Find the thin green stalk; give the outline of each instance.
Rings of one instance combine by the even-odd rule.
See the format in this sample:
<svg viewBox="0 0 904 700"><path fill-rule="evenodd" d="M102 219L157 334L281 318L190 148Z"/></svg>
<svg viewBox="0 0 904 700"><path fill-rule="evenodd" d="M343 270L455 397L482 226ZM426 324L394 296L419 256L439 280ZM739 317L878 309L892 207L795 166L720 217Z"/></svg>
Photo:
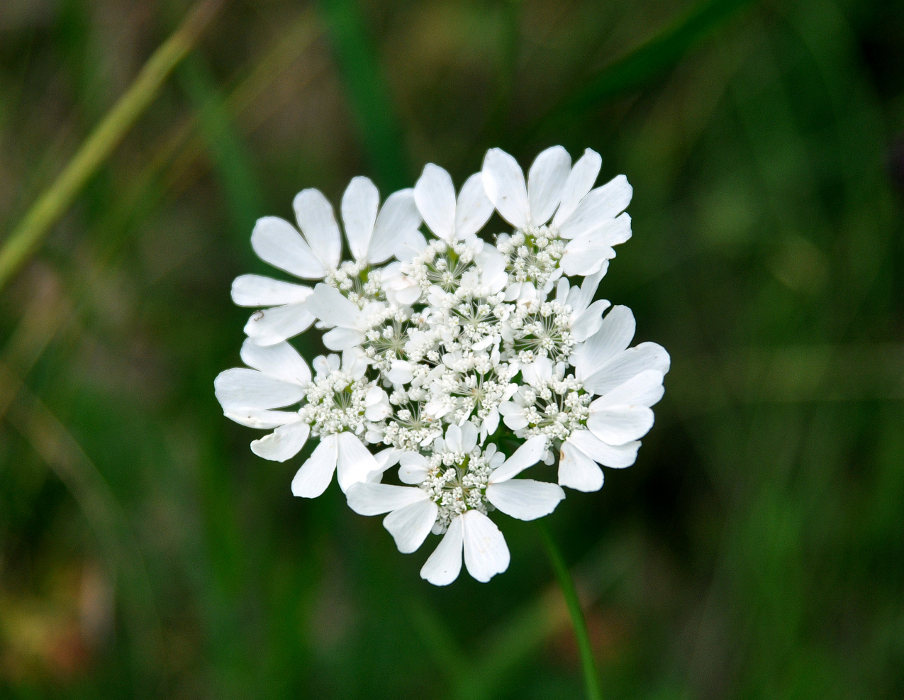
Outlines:
<svg viewBox="0 0 904 700"><path fill-rule="evenodd" d="M541 521L537 524L543 543L559 584L571 618L574 632L579 649L583 672L587 697L591 700L600 700L602 695L586 623L577 594L573 579L565 562L547 527Z"/></svg>
<svg viewBox="0 0 904 700"><path fill-rule="evenodd" d="M154 52L131 85L89 136L59 176L31 207L0 249L0 290L4 286L34 251L52 226L64 212L87 181L109 156L136 120L151 103L166 79L175 67L194 46L205 28L221 6L223 0L202 0L168 39Z"/></svg>

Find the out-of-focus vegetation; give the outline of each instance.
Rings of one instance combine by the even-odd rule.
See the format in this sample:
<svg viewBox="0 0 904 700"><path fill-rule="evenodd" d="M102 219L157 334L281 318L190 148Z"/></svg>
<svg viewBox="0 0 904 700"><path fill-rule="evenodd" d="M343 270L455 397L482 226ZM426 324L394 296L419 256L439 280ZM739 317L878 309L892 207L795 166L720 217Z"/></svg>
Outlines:
<svg viewBox="0 0 904 700"><path fill-rule="evenodd" d="M850 0L651 2L610 3L540 0L298 3L225 2L199 42L0 294L0 694L14 696L579 697L582 677L566 613L534 526L510 520L503 527L513 553L510 570L484 586L464 576L449 589L434 589L417 578L427 551L401 556L377 519L355 516L335 486L313 503L292 498L288 484L299 462L265 463L248 451L254 432L225 420L213 396L213 376L236 363L246 314L228 300L232 277L265 268L248 245L253 220L264 214L290 215L291 198L301 187L320 187L334 202L353 174L373 176L384 192L413 183L423 162L439 162L461 180L478 169L486 148L501 145L526 163L545 146L561 142L576 156L588 145L603 153L606 178L624 171L634 185L634 238L620 249L601 288L605 297L635 309L639 339L660 341L673 355L665 399L633 469L611 472L599 494L572 493L548 522L584 592L604 690L610 697L903 697L904 691L904 253L902 217L904 186L904 5ZM0 8L0 247L191 6L111 0L5 0Z"/></svg>

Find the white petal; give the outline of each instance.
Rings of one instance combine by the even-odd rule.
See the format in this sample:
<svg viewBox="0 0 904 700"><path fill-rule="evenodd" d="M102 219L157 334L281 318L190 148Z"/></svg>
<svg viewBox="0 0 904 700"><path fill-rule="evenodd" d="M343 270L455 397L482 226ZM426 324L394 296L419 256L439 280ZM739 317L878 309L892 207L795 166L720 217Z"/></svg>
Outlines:
<svg viewBox="0 0 904 700"><path fill-rule="evenodd" d="M365 259L373 232L379 204L379 192L371 180L365 177L360 176L352 179L345 191L341 203L341 212L346 236L352 256L357 260Z"/></svg>
<svg viewBox="0 0 904 700"><path fill-rule="evenodd" d="M255 252L261 259L278 268L301 278L318 279L323 278L327 271L319 257L315 255L308 244L294 227L284 220L276 217L263 217L256 222L251 238L251 243Z"/></svg>
<svg viewBox="0 0 904 700"><path fill-rule="evenodd" d="M333 270L337 268L341 257L341 240L339 228L332 207L326 198L318 189L305 189L298 193L293 200L293 206L299 226L313 253L320 259L327 270Z"/></svg>
<svg viewBox="0 0 904 700"><path fill-rule="evenodd" d="M426 224L436 236L448 242L452 242L455 231L456 202L454 185L448 171L429 162L424 169L414 188L414 195L417 208Z"/></svg>
<svg viewBox="0 0 904 700"><path fill-rule="evenodd" d="M587 309L590 305L598 289L602 276L601 274L587 276L579 287L572 287L568 295L568 303L575 312Z"/></svg>
<svg viewBox="0 0 904 700"><path fill-rule="evenodd" d="M552 378L552 363L550 359L545 357L539 357L531 363L523 365L521 369L523 379L529 384L534 387L539 387L545 384L546 381Z"/></svg>
<svg viewBox="0 0 904 700"><path fill-rule="evenodd" d="M228 418L244 426L261 429L272 429L282 425L298 421L299 417L297 411L278 411L262 409L237 409L233 411L224 411L224 415Z"/></svg>
<svg viewBox="0 0 904 700"><path fill-rule="evenodd" d="M532 520L546 515L552 512L565 495L559 485L527 479L513 479L502 483L490 484L486 490L486 497L495 507L504 513L520 520Z"/></svg>
<svg viewBox="0 0 904 700"><path fill-rule="evenodd" d="M530 212L523 172L517 162L512 156L498 148L488 150L483 163L482 176L486 194L504 219L517 228L524 228L528 226Z"/></svg>
<svg viewBox="0 0 904 700"><path fill-rule="evenodd" d="M293 304L289 304L256 311L249 319L244 328L244 332L259 345L272 345L293 337L305 331L313 324L315 317L305 306L305 302Z"/></svg>
<svg viewBox="0 0 904 700"><path fill-rule="evenodd" d="M562 192L562 201L553 220L553 226L557 228L571 216L581 199L591 190L600 170L601 158L598 153L588 148L580 159L576 162L569 175Z"/></svg>
<svg viewBox="0 0 904 700"><path fill-rule="evenodd" d="M607 220L613 219L627 207L634 191L624 175L619 175L606 184L591 191L583 198L571 216L562 222L559 228L560 235L565 238L573 238L598 228Z"/></svg>
<svg viewBox="0 0 904 700"><path fill-rule="evenodd" d="M605 408L591 412L587 420L587 426L594 435L601 440L611 445L620 445L643 437L652 427L654 420L653 412L649 408L641 406L622 406L611 408Z"/></svg>
<svg viewBox="0 0 904 700"><path fill-rule="evenodd" d="M415 204L413 190L409 188L391 194L384 203L378 214L367 256L368 263L379 264L394 255L403 260L424 246L424 238L417 230L421 222L421 217Z"/></svg>
<svg viewBox="0 0 904 700"><path fill-rule="evenodd" d="M459 451L466 453L470 453L476 446L479 433L478 429L472 422L468 421L460 425L461 431L461 447Z"/></svg>
<svg viewBox="0 0 904 700"><path fill-rule="evenodd" d="M238 306L257 307L275 306L279 305L302 302L313 292L310 287L277 280L265 276L246 274L238 277L232 283L231 294L233 302Z"/></svg>
<svg viewBox="0 0 904 700"><path fill-rule="evenodd" d="M265 459L282 462L295 456L303 447L310 433L310 427L307 423L295 422L278 427L273 433L251 443L251 450L257 455Z"/></svg>
<svg viewBox="0 0 904 700"><path fill-rule="evenodd" d="M586 456L596 462L608 467L617 468L623 468L631 466L635 461L640 442L636 441L629 442L622 445L610 445L600 440L589 431L581 430L574 433L569 437L567 442L571 444Z"/></svg>
<svg viewBox="0 0 904 700"><path fill-rule="evenodd" d="M256 370L243 368L233 368L221 372L215 380L215 395L224 409L233 412L239 409L267 409L284 407L300 400L305 394L305 390L300 386L267 376Z"/></svg>
<svg viewBox="0 0 904 700"><path fill-rule="evenodd" d="M426 500L428 495L420 489L415 487L376 483L359 482L350 485L346 494L349 507L357 513L366 516L378 515L399 509L416 502Z"/></svg>
<svg viewBox="0 0 904 700"><path fill-rule="evenodd" d="M569 242L563 255L561 265L566 274L573 275L586 275L595 274L601 264L615 256L614 246L629 240L631 236L631 218L626 212L616 218L602 221L600 226L579 235Z"/></svg>
<svg viewBox="0 0 904 700"><path fill-rule="evenodd" d="M425 540L436 520L438 509L437 505L431 500L425 498L417 502L412 503L392 512L384 518L383 525L391 534L399 551L403 553L410 553L416 551Z"/></svg>
<svg viewBox="0 0 904 700"><path fill-rule="evenodd" d="M662 347L654 343L646 342L626 350L608 362L601 368L582 380L587 391L602 395L615 388L629 379L646 370L653 370L663 373L667 372L669 367L669 355Z"/></svg>
<svg viewBox="0 0 904 700"><path fill-rule="evenodd" d="M560 453L558 476L558 481L560 485L584 492L598 491L603 486L603 472L594 461L573 445L566 441L562 446Z"/></svg>
<svg viewBox="0 0 904 700"><path fill-rule="evenodd" d="M526 441L500 466L489 475L489 483L500 483L510 479L541 460L546 451L547 439L545 435L536 435Z"/></svg>
<svg viewBox="0 0 904 700"><path fill-rule="evenodd" d="M284 342L268 346L262 346L247 338L242 347L240 354L241 358L248 366L258 370L269 376L288 382L301 385L311 381L311 373L307 364L297 351L288 343Z"/></svg>
<svg viewBox="0 0 904 700"><path fill-rule="evenodd" d="M476 173L468 178L462 187L458 197L455 219L455 239L462 239L477 233L485 224L493 212L493 205L486 194L481 173Z"/></svg>
<svg viewBox="0 0 904 700"><path fill-rule="evenodd" d="M529 171L527 188L530 208L531 224L538 226L544 224L549 220L560 201L564 186L571 170L571 158L565 149L560 146L555 146L542 151L534 161Z"/></svg>
<svg viewBox="0 0 904 700"><path fill-rule="evenodd" d="M462 517L458 516L453 519L439 544L420 570L420 576L432 584L440 586L452 583L459 576L462 562L463 530Z"/></svg>
<svg viewBox="0 0 904 700"><path fill-rule="evenodd" d="M601 273L605 274L609 267L609 261L616 256L611 246L604 245L596 246L582 242L571 241L565 248L565 252L559 262L562 272L570 277L580 277L586 275L595 275Z"/></svg>
<svg viewBox="0 0 904 700"><path fill-rule="evenodd" d="M393 360L389 371L385 375L388 380L394 384L406 384L411 381L413 377L412 368L412 363L404 360Z"/></svg>
<svg viewBox="0 0 904 700"><path fill-rule="evenodd" d="M510 556L504 537L496 525L485 515L475 510L470 510L460 516L464 548L464 560L468 571L472 577L481 582L487 582L495 575L506 570L509 564Z"/></svg>
<svg viewBox="0 0 904 700"><path fill-rule="evenodd" d="M323 335L322 340L324 344L328 349L339 352L348 350L361 344L364 339L364 335L361 331L345 328L337 327L329 331Z"/></svg>
<svg viewBox="0 0 904 700"><path fill-rule="evenodd" d="M591 411L609 407L626 405L630 406L637 405L649 407L658 402L662 397L664 392L663 383L663 374L656 370L647 370L640 373L613 389L591 403L590 407Z"/></svg>
<svg viewBox="0 0 904 700"><path fill-rule="evenodd" d="M425 457L416 453L406 453L400 458L399 477L402 482L408 484L418 484L426 479L428 472L428 463Z"/></svg>
<svg viewBox="0 0 904 700"><path fill-rule="evenodd" d="M291 486L293 495L300 497L311 498L317 497L324 492L331 481L336 468L338 455L338 445L337 434L321 437L320 442L311 455L294 476Z"/></svg>
<svg viewBox="0 0 904 700"><path fill-rule="evenodd" d="M447 429L445 437L445 445L447 450L453 452L462 452L462 430L457 424L452 424Z"/></svg>
<svg viewBox="0 0 904 700"><path fill-rule="evenodd" d="M314 288L314 292L306 303L306 308L328 327L356 328L360 315L360 310L355 304L345 297L334 287L319 282Z"/></svg>
<svg viewBox="0 0 904 700"><path fill-rule="evenodd" d="M513 430L518 430L527 426L528 422L525 414L524 407L514 402L500 404L498 411L503 417L503 421L507 427Z"/></svg>
<svg viewBox="0 0 904 700"><path fill-rule="evenodd" d="M576 369L576 375L578 379L582 380L600 368L628 347L634 335L635 329L635 320L629 307L618 305L612 307L603 319L599 331L575 349L572 361Z"/></svg>
<svg viewBox="0 0 904 700"><path fill-rule="evenodd" d="M365 481L372 473L381 471L379 465L373 456L357 436L349 432L340 432L338 436L337 480L344 493L354 483Z"/></svg>
<svg viewBox="0 0 904 700"><path fill-rule="evenodd" d="M611 303L606 300L599 300L589 305L585 311L578 315L572 324L572 332L575 338L576 342L582 342L594 334L600 329L602 322L602 314Z"/></svg>

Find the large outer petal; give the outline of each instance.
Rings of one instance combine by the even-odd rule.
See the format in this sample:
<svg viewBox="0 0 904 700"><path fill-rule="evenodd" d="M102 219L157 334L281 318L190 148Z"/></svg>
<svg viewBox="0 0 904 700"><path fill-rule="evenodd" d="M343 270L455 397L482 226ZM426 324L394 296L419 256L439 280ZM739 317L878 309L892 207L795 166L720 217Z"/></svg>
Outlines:
<svg viewBox="0 0 904 700"><path fill-rule="evenodd" d="M453 519L439 544L420 570L420 576L436 586L443 586L452 583L459 575L462 563L463 529L462 516Z"/></svg>
<svg viewBox="0 0 904 700"><path fill-rule="evenodd" d="M309 458L296 473L292 481L291 487L293 495L300 497L313 498L322 494L326 489L331 481L336 468L338 455L338 435L330 435L321 438L320 442Z"/></svg>
<svg viewBox="0 0 904 700"><path fill-rule="evenodd" d="M582 380L595 372L627 348L633 338L635 330L635 321L632 311L626 306L617 305L612 307L604 317L599 330L574 350L572 361L575 367L577 379Z"/></svg>
<svg viewBox="0 0 904 700"><path fill-rule="evenodd" d="M498 148L488 150L484 160L482 174L486 194L504 219L517 228L526 228L529 224L530 213L526 187L523 172L517 162L512 156Z"/></svg>
<svg viewBox="0 0 904 700"><path fill-rule="evenodd" d="M481 582L486 582L495 575L506 570L510 561L510 555L504 538L500 530L486 515L475 510L469 510L457 518L461 520L464 549L464 560L468 571L472 577Z"/></svg>
<svg viewBox="0 0 904 700"><path fill-rule="evenodd" d="M344 493L351 485L358 482L366 481L371 474L380 471L379 465L376 460L363 444L359 438L350 432L343 432L338 434L337 480Z"/></svg>
<svg viewBox="0 0 904 700"><path fill-rule="evenodd" d="M400 552L405 553L411 553L418 549L426 538L436 520L438 508L434 502L428 499L424 499L403 507L390 513L383 521L384 526L391 534Z"/></svg>
<svg viewBox="0 0 904 700"><path fill-rule="evenodd" d="M269 460L283 462L295 456L303 447L310 433L310 425L300 422L295 422L280 426L273 432L251 443L251 449L256 455Z"/></svg>
<svg viewBox="0 0 904 700"><path fill-rule="evenodd" d="M417 207L425 223L436 236L448 242L452 242L455 232L456 202L454 185L448 172L435 164L428 163L425 167L414 188L414 196Z"/></svg>
<svg viewBox="0 0 904 700"><path fill-rule="evenodd" d="M379 203L379 192L371 180L361 175L351 180L343 195L341 203L341 212L347 241L353 257L358 261L366 258L377 215Z"/></svg>
<svg viewBox="0 0 904 700"><path fill-rule="evenodd" d="M335 288L326 284L320 283L314 287L314 292L306 303L306 308L328 327L356 328L361 314L360 309L352 302L344 296Z"/></svg>
<svg viewBox="0 0 904 700"><path fill-rule="evenodd" d="M588 148L580 159L576 162L569 175L562 192L561 202L553 220L553 226L557 228L570 217L580 202L592 188L601 167L601 158L598 153Z"/></svg>
<svg viewBox="0 0 904 700"><path fill-rule="evenodd" d="M654 370L664 374L668 371L670 360L668 353L662 347L655 343L645 342L624 351L608 362L602 367L583 379L583 383L586 390L593 393L602 395L618 386L629 379L646 370Z"/></svg>
<svg viewBox="0 0 904 700"><path fill-rule="evenodd" d="M477 233L489 219L493 212L493 205L486 194L481 173L476 173L469 177L465 182L460 191L457 202L455 220L455 239L462 239Z"/></svg>
<svg viewBox="0 0 904 700"><path fill-rule="evenodd" d="M560 485L584 492L598 491L603 485L603 472L595 462L578 448L566 441L561 447L558 474L558 481Z"/></svg>
<svg viewBox="0 0 904 700"><path fill-rule="evenodd" d="M640 444L638 440L619 445L610 445L600 440L588 430L583 430L574 432L565 443L574 447L587 457L598 463L611 468L625 468L634 464Z"/></svg>
<svg viewBox="0 0 904 700"><path fill-rule="evenodd" d="M261 259L278 268L298 277L310 279L319 279L324 277L327 271L321 259L312 251L310 246L293 226L286 221L277 217L263 217L256 222L251 238L252 248Z"/></svg>
<svg viewBox="0 0 904 700"><path fill-rule="evenodd" d="M297 422L298 418L298 411L280 411L264 409L245 409L225 410L224 414L227 418L247 427L262 429L272 429L285 424Z"/></svg>
<svg viewBox="0 0 904 700"><path fill-rule="evenodd" d="M252 340L246 339L240 352L241 358L248 366L258 370L272 377L296 384L305 384L311 380L311 372L306 362L290 344L284 342L268 346L260 346Z"/></svg>
<svg viewBox="0 0 904 700"><path fill-rule="evenodd" d="M377 483L360 482L350 485L346 494L349 507L360 515L370 516L387 513L417 502L427 499L427 494L419 488L415 487Z"/></svg>
<svg viewBox="0 0 904 700"><path fill-rule="evenodd" d="M542 458L546 451L547 438L542 435L536 435L526 441L501 465L490 474L488 483L499 483L509 480L527 468L537 463Z"/></svg>
<svg viewBox="0 0 904 700"><path fill-rule="evenodd" d="M655 419L652 410L643 406L617 406L609 408L602 408L591 412L587 420L587 426L592 433L602 441L611 445L621 445L641 438L649 431Z"/></svg>
<svg viewBox="0 0 904 700"><path fill-rule="evenodd" d="M416 250L420 250L424 244L423 236L417 230L421 222L421 217L415 204L413 190L409 188L392 193L384 203L378 214L366 260L372 264L379 264L394 255L400 259L410 258Z"/></svg>
<svg viewBox="0 0 904 700"><path fill-rule="evenodd" d="M664 392L663 383L664 375L658 370L646 370L634 376L591 403L590 407L591 411L606 407L639 405L649 407L657 403L662 397Z"/></svg>
<svg viewBox="0 0 904 700"><path fill-rule="evenodd" d="M293 337L305 331L313 324L315 317L306 307L306 302L268 308L257 311L250 317L244 328L244 332L259 345L272 345Z"/></svg>
<svg viewBox="0 0 904 700"><path fill-rule="evenodd" d="M544 224L549 220L560 201L563 190L571 168L571 158L565 149L560 146L553 146L540 153L534 161L529 171L527 187L530 212L531 224L537 226Z"/></svg>
<svg viewBox="0 0 904 700"><path fill-rule="evenodd" d="M327 270L333 270L338 267L341 256L341 237L332 206L326 198L318 189L305 189L298 193L293 200L293 206L299 226L313 253L320 259Z"/></svg>
<svg viewBox="0 0 904 700"><path fill-rule="evenodd" d="M626 208L630 202L633 190L624 175L620 175L604 185L593 190L584 197L571 216L559 226L560 235L565 238L573 238L597 229L607 220L613 219Z"/></svg>
<svg viewBox="0 0 904 700"><path fill-rule="evenodd" d="M302 302L311 294L312 289L306 286L282 281L264 276L252 274L245 274L238 277L233 281L231 289L231 296L234 303L239 306L254 307L263 307Z"/></svg>
<svg viewBox="0 0 904 700"><path fill-rule="evenodd" d="M552 512L565 495L559 485L528 479L513 479L500 483L490 484L486 490L487 499L500 511L520 520L532 520L547 515Z"/></svg>
<svg viewBox="0 0 904 700"><path fill-rule="evenodd" d="M305 394L305 390L298 385L267 376L257 370L242 368L233 368L221 372L215 380L215 395L225 411L235 411L239 409L264 409L279 408L298 402Z"/></svg>

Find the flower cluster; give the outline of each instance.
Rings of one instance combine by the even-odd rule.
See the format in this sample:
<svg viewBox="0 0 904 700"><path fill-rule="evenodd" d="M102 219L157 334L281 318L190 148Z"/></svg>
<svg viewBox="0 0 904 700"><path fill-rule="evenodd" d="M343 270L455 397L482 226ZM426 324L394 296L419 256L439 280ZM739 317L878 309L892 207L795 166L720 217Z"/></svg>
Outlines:
<svg viewBox="0 0 904 700"><path fill-rule="evenodd" d="M448 172L429 163L413 188L393 193L382 203L371 180L354 177L341 199L341 227L330 204L317 189L302 190L293 201L297 226L273 216L258 220L250 241L259 258L307 284L245 274L233 282L234 303L257 308L246 325L241 357L247 367L224 370L215 381L216 395L229 419L269 432L250 444L256 455L281 462L296 456L311 437L318 442L291 482L294 495L315 498L336 478L352 510L365 515L386 514L383 523L401 552L415 552L431 533L443 536L421 570L421 577L438 586L454 581L464 563L471 576L483 582L508 568L509 551L492 515L497 511L524 521L550 514L570 489L595 492L604 484L601 466L619 468L633 465L640 442L654 422L651 407L661 398L670 356L654 342L631 346L636 324L629 308L594 299L616 246L631 237L630 217L625 212L633 191L623 175L595 188L601 157L589 148L575 163L561 146L542 151L526 176L512 156L496 148L487 153L481 171L467 179L457 194ZM314 358L314 374L289 340L314 326L330 354ZM493 236L482 231L495 211L509 226ZM544 479L518 478L528 467ZM342 260L343 234L351 260Z"/></svg>

